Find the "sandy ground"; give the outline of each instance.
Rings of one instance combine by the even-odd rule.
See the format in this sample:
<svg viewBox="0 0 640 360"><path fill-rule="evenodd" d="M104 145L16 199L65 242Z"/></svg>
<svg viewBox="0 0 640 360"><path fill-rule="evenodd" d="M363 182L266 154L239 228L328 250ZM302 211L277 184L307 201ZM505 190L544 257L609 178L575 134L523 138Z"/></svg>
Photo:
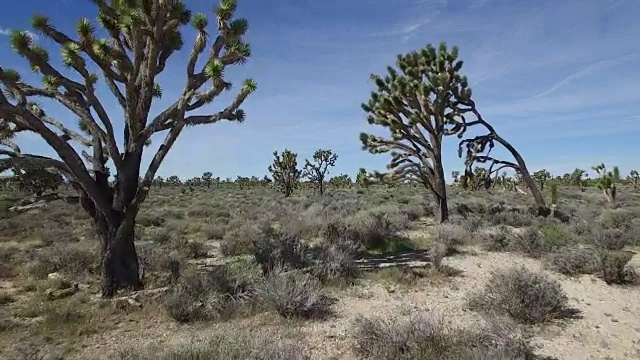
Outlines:
<svg viewBox="0 0 640 360"><path fill-rule="evenodd" d="M227 326L252 328L273 326L294 331L304 337L304 343L315 359L355 359L350 331L354 319L359 316L380 316L425 311L455 326L472 326L483 320L478 314L466 309L464 305L467 294L481 287L494 270L517 266L524 266L533 270L544 271L561 282L570 299L570 305L582 311L582 319L566 320L537 329L533 342L538 353L564 359L640 359L640 290L608 285L593 276L570 278L543 270L539 261L508 253L491 253L479 252L473 255L459 255L445 259L445 264L463 271L461 275L442 285L407 288L397 285L371 282L345 290L336 306L337 317L327 321L314 322L284 323L273 316L264 315L227 324L209 324L182 326L172 323L149 324L148 328L102 336L101 340L88 347L81 358L99 358L99 353L106 357L108 345L101 349L100 342L107 344L115 341L123 345L134 343L156 344L166 346L170 343L191 340L205 339L210 331L217 331ZM640 264L640 258L637 254L633 261L636 265Z"/></svg>

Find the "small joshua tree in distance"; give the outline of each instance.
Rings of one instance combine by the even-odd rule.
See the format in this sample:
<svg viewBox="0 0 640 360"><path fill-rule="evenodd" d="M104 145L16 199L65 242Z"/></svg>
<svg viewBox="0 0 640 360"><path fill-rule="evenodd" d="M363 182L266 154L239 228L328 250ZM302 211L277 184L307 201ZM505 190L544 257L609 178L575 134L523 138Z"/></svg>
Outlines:
<svg viewBox="0 0 640 360"><path fill-rule="evenodd" d="M54 191L64 183L63 177L57 172L49 170L45 167L47 163L40 163L37 161L24 161L22 162L16 163L12 170L14 177L13 179L18 189L27 193L36 195L38 197L42 196L47 190Z"/></svg>
<svg viewBox="0 0 640 360"><path fill-rule="evenodd" d="M550 172L545 169L544 169L537 171L532 174L533 179L537 182L539 186L541 191L543 191L545 186L546 182L552 178L552 176Z"/></svg>
<svg viewBox="0 0 640 360"><path fill-rule="evenodd" d="M603 191L603 193L608 202L611 202L614 207L616 203L617 191L617 185L620 181L620 172L618 167L616 166L613 167L612 171L607 171L605 164L602 163L591 168L598 174L597 185L598 188Z"/></svg>
<svg viewBox="0 0 640 360"><path fill-rule="evenodd" d="M201 178L203 183L209 188L210 188L212 183L213 183L213 174L210 172L204 172Z"/></svg>
<svg viewBox="0 0 640 360"><path fill-rule="evenodd" d="M287 149L286 148L280 156L277 151L273 152L274 160L273 164L268 167L268 171L272 174L274 184L285 194L285 197L289 197L299 185L302 171L297 168L297 154Z"/></svg>
<svg viewBox="0 0 640 360"><path fill-rule="evenodd" d="M636 188L637 190L640 180L640 173L636 170L631 170L627 178L631 181L635 189Z"/></svg>
<svg viewBox="0 0 640 360"><path fill-rule="evenodd" d="M304 167L303 175L301 175L317 185L320 195L324 195L324 187L325 179L330 167L336 166L335 165L338 155L333 153L331 150L319 149L313 155L312 162L305 158L306 163Z"/></svg>

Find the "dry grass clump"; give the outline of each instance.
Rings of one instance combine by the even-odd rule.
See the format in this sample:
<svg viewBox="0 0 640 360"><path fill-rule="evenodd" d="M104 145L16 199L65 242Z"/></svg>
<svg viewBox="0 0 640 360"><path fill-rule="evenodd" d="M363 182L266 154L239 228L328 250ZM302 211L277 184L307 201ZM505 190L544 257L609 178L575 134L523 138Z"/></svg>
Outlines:
<svg viewBox="0 0 640 360"><path fill-rule="evenodd" d="M253 360L305 360L310 358L304 349L291 340L281 339L275 334L258 334L254 333L225 331L211 336L203 341L192 342L173 345L164 348L152 347L144 349L128 349L120 351L118 359L125 360Z"/></svg>
<svg viewBox="0 0 640 360"><path fill-rule="evenodd" d="M529 324L539 324L571 315L575 311L568 307L568 299L566 294L559 283L544 274L531 271L523 267L516 267L505 270L494 272L482 290L471 295L468 301L468 308L490 314L507 315L519 322Z"/></svg>
<svg viewBox="0 0 640 360"><path fill-rule="evenodd" d="M503 321L500 325L495 322L484 328L473 330L452 327L446 325L441 321L431 319L425 315L417 315L404 320L397 317L387 318L378 317L374 318L357 318L354 325L354 336L356 343L356 352L366 359L383 360L461 359L535 359L532 349L526 336L514 326Z"/></svg>

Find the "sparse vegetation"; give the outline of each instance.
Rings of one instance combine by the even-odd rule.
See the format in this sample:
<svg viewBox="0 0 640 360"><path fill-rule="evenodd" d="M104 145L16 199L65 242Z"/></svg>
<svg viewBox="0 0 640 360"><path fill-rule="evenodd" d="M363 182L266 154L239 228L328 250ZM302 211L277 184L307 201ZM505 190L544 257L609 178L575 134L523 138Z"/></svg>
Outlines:
<svg viewBox="0 0 640 360"><path fill-rule="evenodd" d="M221 178L218 157L234 157L234 149L214 152L202 175L156 177L159 167L185 127L246 119L242 103L257 89L254 80L247 80L229 96L223 95L234 86L225 76L233 65L243 65L252 54L244 40L249 20L237 18L238 0L219 0L210 26L207 15L191 12L184 1L94 1L98 22L80 18L75 27L77 35L67 36L45 16L34 16L31 23L38 34L11 30L10 45L37 76L22 76L18 70L0 67L0 319L0 358L21 359L97 358L144 359L334 359L360 357L366 359L544 359L548 353L582 357L588 347L594 357L637 358L636 324L640 322L637 304L640 197L637 170L622 180L618 166L595 166L596 177L581 169L556 177L544 168L531 173L520 153L479 113L455 46L427 46L400 56L384 75L371 75L375 88L363 109L370 123L388 134L361 133L363 150L391 155L387 173L362 169L328 178L339 156L326 147L309 154L308 146L289 141L283 152L274 151L269 176L245 174ZM452 170L453 184L445 183L444 143L455 137L465 171ZM21 151L25 132L38 136L49 148L47 157ZM163 91L159 83L167 70L187 75L180 85ZM545 326L550 323L576 326L568 343L561 327ZM355 159L342 144L333 143L347 161ZM500 160L497 144L514 160ZM189 34L196 37L187 51L182 51ZM51 49L61 50L62 63L50 55ZM151 144L160 132L166 135L158 147ZM78 124L62 118L66 110ZM297 150L306 161L299 169ZM248 148L254 141L238 135ZM103 94L115 95L111 105Z"/></svg>

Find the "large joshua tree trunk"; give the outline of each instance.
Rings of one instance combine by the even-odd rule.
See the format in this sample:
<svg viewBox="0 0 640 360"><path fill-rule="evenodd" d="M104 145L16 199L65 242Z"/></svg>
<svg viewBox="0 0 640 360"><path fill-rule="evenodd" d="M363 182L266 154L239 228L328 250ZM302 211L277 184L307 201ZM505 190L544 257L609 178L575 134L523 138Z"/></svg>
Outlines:
<svg viewBox="0 0 640 360"><path fill-rule="evenodd" d="M432 190L435 202L435 221L438 223L443 223L447 221L449 217L447 198L446 185L443 166L441 156L442 155L438 152L433 160L435 173L435 176L432 180Z"/></svg>
<svg viewBox="0 0 640 360"><path fill-rule="evenodd" d="M134 242L135 214L120 213L110 219L110 221L100 215L96 221L97 230L101 243L101 256L102 294L106 297L112 297L118 289L140 290L143 286L140 275L138 259Z"/></svg>
<svg viewBox="0 0 640 360"><path fill-rule="evenodd" d="M139 201L143 200L146 195L146 191L138 192L138 161L135 161L140 157L135 157L127 163L128 167L120 175L115 188L109 184L107 172L95 172L96 183L103 194L112 200L112 208L107 212L99 210L92 199L84 193L77 183L75 187L82 195L80 199L81 204L93 219L97 235L101 245L101 292L104 297L112 297L117 291L122 289L139 290L143 288L143 284L140 274L138 258L134 242L135 236L135 221L139 207L139 202L134 200L137 195Z"/></svg>

